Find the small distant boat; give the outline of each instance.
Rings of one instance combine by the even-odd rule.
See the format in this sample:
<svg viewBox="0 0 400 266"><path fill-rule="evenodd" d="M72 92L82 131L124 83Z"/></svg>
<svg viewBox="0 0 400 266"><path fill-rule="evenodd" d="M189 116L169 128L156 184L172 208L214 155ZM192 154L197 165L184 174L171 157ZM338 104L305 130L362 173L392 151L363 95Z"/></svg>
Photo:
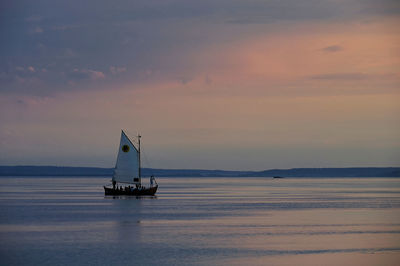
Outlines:
<svg viewBox="0 0 400 266"><path fill-rule="evenodd" d="M273 178L283 178L285 177L279 176L273 176Z"/></svg>
<svg viewBox="0 0 400 266"><path fill-rule="evenodd" d="M154 196L157 190L158 185L153 175L150 178L150 186L147 187L142 185L141 178L142 180L141 171L141 153L140 142L141 136L137 135L137 148L122 129L117 160L112 179L112 186L104 186L105 195L110 195L117 196L121 195L134 196Z"/></svg>

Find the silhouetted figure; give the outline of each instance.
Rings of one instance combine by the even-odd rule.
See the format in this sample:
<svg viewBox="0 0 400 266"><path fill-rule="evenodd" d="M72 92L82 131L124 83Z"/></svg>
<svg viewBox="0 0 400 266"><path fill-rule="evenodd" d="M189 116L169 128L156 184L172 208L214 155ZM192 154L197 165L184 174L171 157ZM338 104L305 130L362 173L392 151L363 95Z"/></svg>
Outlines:
<svg viewBox="0 0 400 266"><path fill-rule="evenodd" d="M150 180L150 186L153 187L155 182L155 179L153 175L151 175Z"/></svg>

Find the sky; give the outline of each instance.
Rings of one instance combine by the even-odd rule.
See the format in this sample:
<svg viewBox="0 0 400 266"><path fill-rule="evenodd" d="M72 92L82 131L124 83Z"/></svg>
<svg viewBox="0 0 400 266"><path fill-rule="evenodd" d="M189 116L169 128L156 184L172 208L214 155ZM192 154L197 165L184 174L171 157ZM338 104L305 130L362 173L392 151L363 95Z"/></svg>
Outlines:
<svg viewBox="0 0 400 266"><path fill-rule="evenodd" d="M261 1L215 0L210 1L166 0L65 1L61 0L25 1L0 1L0 165L46 165L114 167L121 129L125 129L132 138L139 132L142 136L144 167L248 170L303 167L400 166L400 2L393 0L282 0Z"/></svg>

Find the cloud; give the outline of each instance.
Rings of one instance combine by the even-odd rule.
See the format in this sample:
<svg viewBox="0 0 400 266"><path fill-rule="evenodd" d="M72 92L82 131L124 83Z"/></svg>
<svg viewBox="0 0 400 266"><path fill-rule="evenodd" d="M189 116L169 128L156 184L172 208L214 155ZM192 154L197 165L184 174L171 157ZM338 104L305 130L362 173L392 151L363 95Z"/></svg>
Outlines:
<svg viewBox="0 0 400 266"><path fill-rule="evenodd" d="M305 65L333 66L337 63L326 60L339 60L339 58L323 58L324 62L308 63L308 58L298 56L308 50L294 51L292 55L274 53L271 49L261 50L250 58L258 64L255 68L241 69L243 52L236 53L226 58L222 55L245 40L256 39L261 36L275 36L290 35L308 25L310 31L303 31L303 35L311 35L312 52L320 56L324 52L342 56L356 53L356 49L365 49L361 46L352 47L343 36L328 36L338 31L331 25L346 18L346 25L352 25L352 20L362 24L362 20L372 19L371 28L381 18L371 18L372 0L360 3L360 0L337 1L329 0L317 4L316 0L306 1L279 0L266 1L214 0L194 1L174 0L161 2L150 0L145 2L118 0L115 5L103 0L98 0L94 10L91 5L84 5L77 10L66 1L44 4L39 2L34 9L23 12L22 7L6 10L7 15L3 23L4 37L0 51L0 72L9 73L19 66L25 67L34 66L36 72L31 74L39 75L46 85L40 90L50 94L54 91L72 91L67 85L69 78L75 82L82 80L103 80L107 78L107 82L96 87L81 83L80 89L97 90L108 87L122 87L131 83L159 81L179 81L183 84L199 79L203 84L215 86L221 81L221 75L226 75L231 80L242 74L253 71L254 75L247 76L248 80L255 80L261 77L282 77L286 73L302 72L297 76L309 77L319 73L328 73L338 71L337 69L320 69L314 73L304 73ZM315 42L312 38L318 38L312 25L321 25L325 30L324 41ZM36 90L27 91L21 86L15 86L12 90L35 94ZM369 71L362 68L351 69L346 66L341 72ZM279 64L279 68L269 64L276 55ZM22 40L17 33L30 32ZM206 73L212 73L212 79L204 78ZM270 38L263 46L267 47L274 38ZM362 8L368 8L368 13L358 12ZM252 51L255 43L251 43L247 52ZM48 69L48 75L43 74L42 68ZM369 34L368 39L380 40ZM300 68L295 62L304 62ZM382 6L390 6L387 0ZM298 40L292 39L293 43L301 40L300 36ZM17 25L13 20L22 22ZM237 73L231 74L236 67ZM193 58L200 54L202 58ZM217 61L211 57L223 59Z"/></svg>
<svg viewBox="0 0 400 266"><path fill-rule="evenodd" d="M70 25L61 25L51 26L50 29L56 31L63 31L76 29L81 27L85 25L78 25L72 24Z"/></svg>
<svg viewBox="0 0 400 266"><path fill-rule="evenodd" d="M42 20L44 18L42 17L37 15L33 15L28 17L25 19L25 21L30 22L38 22Z"/></svg>
<svg viewBox="0 0 400 266"><path fill-rule="evenodd" d="M52 98L47 96L43 97L35 96L21 96L17 98L16 97L15 101L18 105L27 106L37 106L49 103L50 102L54 99Z"/></svg>
<svg viewBox="0 0 400 266"><path fill-rule="evenodd" d="M311 76L311 79L318 80L363 80L369 78L369 75L363 73L359 73L355 72L353 73L338 73L324 74Z"/></svg>
<svg viewBox="0 0 400 266"><path fill-rule="evenodd" d="M20 66L16 66L15 69L18 73L25 72L32 73L36 72L36 69L32 66L24 67Z"/></svg>
<svg viewBox="0 0 400 266"><path fill-rule="evenodd" d="M39 34L44 32L44 30L40 27L38 26L32 29L30 29L29 33L32 34Z"/></svg>
<svg viewBox="0 0 400 266"><path fill-rule="evenodd" d="M182 77L180 78L179 79L180 83L183 85L185 85L189 83L194 79L192 78L186 77Z"/></svg>
<svg viewBox="0 0 400 266"><path fill-rule="evenodd" d="M343 47L339 45L330 45L332 46L328 46L321 49L322 51L330 53L338 52L343 50Z"/></svg>
<svg viewBox="0 0 400 266"><path fill-rule="evenodd" d="M127 71L127 68L125 67L120 67L110 66L109 69L112 74L115 75L119 73L122 73Z"/></svg>
<svg viewBox="0 0 400 266"><path fill-rule="evenodd" d="M73 50L70 48L66 48L64 49L58 53L57 52L56 58L63 60L67 60L72 58L77 57L77 53Z"/></svg>
<svg viewBox="0 0 400 266"><path fill-rule="evenodd" d="M91 80L95 81L96 80L100 80L105 79L105 76L103 72L94 70L86 69L74 69L73 71L68 74L68 76L74 80Z"/></svg>
<svg viewBox="0 0 400 266"><path fill-rule="evenodd" d="M76 54L72 49L68 48L67 48L64 53L64 57L72 57L76 56Z"/></svg>

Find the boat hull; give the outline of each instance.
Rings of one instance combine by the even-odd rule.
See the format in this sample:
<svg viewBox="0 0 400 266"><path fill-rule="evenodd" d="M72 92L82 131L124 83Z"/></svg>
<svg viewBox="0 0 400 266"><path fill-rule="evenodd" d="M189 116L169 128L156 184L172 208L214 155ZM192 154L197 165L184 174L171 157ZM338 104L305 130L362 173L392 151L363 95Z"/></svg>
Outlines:
<svg viewBox="0 0 400 266"><path fill-rule="evenodd" d="M137 188L130 190L125 190L115 189L107 187L104 186L105 195L108 196L119 196L123 195L128 196L154 196L157 190L158 186L155 186L147 188L137 189Z"/></svg>

